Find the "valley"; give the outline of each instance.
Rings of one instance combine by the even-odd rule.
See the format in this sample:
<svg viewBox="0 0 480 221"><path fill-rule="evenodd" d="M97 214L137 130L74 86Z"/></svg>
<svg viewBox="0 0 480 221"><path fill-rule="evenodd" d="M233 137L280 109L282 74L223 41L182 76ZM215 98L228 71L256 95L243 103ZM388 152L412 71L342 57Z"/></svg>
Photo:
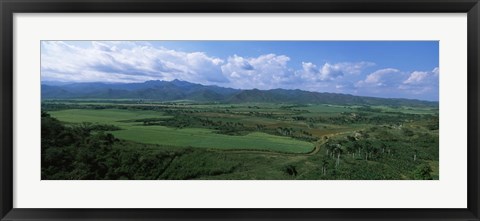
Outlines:
<svg viewBox="0 0 480 221"><path fill-rule="evenodd" d="M305 179L309 180L328 179L438 179L438 107L427 102L405 100L412 106L378 105L305 103L301 102L233 102L186 100L165 101L138 99L74 98L68 99L43 99L42 104L42 132L49 127L45 122L54 122L64 130L77 135L61 146L42 148L43 163L58 158L59 151L71 160L72 168L82 164L85 171L79 174L46 163L42 165L42 176L46 179L268 179ZM86 150L94 163L73 157ZM92 138L100 141L93 151L91 146ZM60 139L57 135L50 139Z"/></svg>

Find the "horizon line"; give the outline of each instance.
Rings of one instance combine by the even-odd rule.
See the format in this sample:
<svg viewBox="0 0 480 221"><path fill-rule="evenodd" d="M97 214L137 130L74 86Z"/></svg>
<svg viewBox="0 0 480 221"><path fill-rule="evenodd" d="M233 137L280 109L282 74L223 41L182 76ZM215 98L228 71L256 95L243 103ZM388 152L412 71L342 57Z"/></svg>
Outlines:
<svg viewBox="0 0 480 221"><path fill-rule="evenodd" d="M169 80L163 80L158 79L154 80L139 81L129 82L115 82L93 81L70 81L48 80L40 80L41 85L56 86L65 86L63 85L52 85L44 84L44 82L53 82L64 83L65 85L70 84L92 83L113 84L135 84L135 83L139 84L154 81L165 82L169 82L178 81L205 86L213 86L230 89L246 91L244 90L258 90L262 91L279 90L292 90L290 91L296 90L308 92L319 93L335 94L348 95L358 97L376 98L385 99L399 99L412 100L423 101L428 102L439 103L439 100L424 100L412 98L398 97L380 97L365 95L357 95L346 93L319 91L315 91L300 89L299 88L293 89L280 88L264 89L252 88L248 89L240 88L225 87L216 85L196 83L188 81L177 79L172 80L168 81Z"/></svg>

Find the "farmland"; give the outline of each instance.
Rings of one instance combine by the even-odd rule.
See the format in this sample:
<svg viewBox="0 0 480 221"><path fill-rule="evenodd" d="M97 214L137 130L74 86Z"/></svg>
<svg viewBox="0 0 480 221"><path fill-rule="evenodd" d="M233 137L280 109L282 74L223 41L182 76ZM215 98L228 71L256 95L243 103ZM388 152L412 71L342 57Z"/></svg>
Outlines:
<svg viewBox="0 0 480 221"><path fill-rule="evenodd" d="M439 148L440 120L440 86L439 41L305 40L238 40L129 40L125 41L81 40L41 40L40 47L41 154L41 180L47 180L440 180ZM32 128L37 128L36 121L32 121Z"/></svg>
<svg viewBox="0 0 480 221"><path fill-rule="evenodd" d="M306 179L310 180L327 179L438 179L438 107L420 106L337 104L300 104L276 102L247 102L239 103L217 102L200 102L188 100L164 101L129 99L51 99L42 101L42 179ZM61 167L57 161L63 162Z"/></svg>

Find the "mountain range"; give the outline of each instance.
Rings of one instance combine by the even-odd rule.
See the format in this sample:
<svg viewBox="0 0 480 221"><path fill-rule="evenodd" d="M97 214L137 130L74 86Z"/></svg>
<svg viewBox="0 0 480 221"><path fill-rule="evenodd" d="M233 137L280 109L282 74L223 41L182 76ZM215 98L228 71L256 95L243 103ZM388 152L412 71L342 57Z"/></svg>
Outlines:
<svg viewBox="0 0 480 221"><path fill-rule="evenodd" d="M200 102L244 103L251 102L283 103L302 104L321 104L354 105L378 105L439 107L437 102L398 98L381 98L349 95L345 94L305 91L297 89L296 90L282 89L261 90L255 89L237 89L227 88L211 85L203 85L180 80L166 81L154 80L141 83L103 83L99 82L87 83L42 82L41 89L41 93L42 99L140 99L162 101L188 100Z"/></svg>

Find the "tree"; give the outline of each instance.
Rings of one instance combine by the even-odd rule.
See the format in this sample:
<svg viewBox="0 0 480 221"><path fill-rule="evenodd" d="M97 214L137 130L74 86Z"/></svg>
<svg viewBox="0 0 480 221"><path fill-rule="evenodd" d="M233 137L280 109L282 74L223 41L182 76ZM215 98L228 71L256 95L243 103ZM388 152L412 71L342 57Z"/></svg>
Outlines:
<svg viewBox="0 0 480 221"><path fill-rule="evenodd" d="M432 179L431 172L433 171L429 164L425 163L424 163L420 165L419 165L415 171L414 172L414 177L415 179L426 180L430 180Z"/></svg>
<svg viewBox="0 0 480 221"><path fill-rule="evenodd" d="M290 165L286 165L284 169L286 173L292 176L296 176L297 175L297 171L295 167L296 166Z"/></svg>
<svg viewBox="0 0 480 221"><path fill-rule="evenodd" d="M322 161L322 173L325 177L327 171L327 167L329 163L327 159L325 157Z"/></svg>
<svg viewBox="0 0 480 221"><path fill-rule="evenodd" d="M343 148L342 150L341 145L337 144L336 143L334 150L333 148L333 153L337 155L336 163L335 167L337 168L339 166L341 153L343 152Z"/></svg>
<svg viewBox="0 0 480 221"><path fill-rule="evenodd" d="M352 158L355 158L355 152L356 148L355 145L348 145L347 144L346 149L347 152L352 154Z"/></svg>
<svg viewBox="0 0 480 221"><path fill-rule="evenodd" d="M414 135L414 132L412 130L405 128L403 128L402 131L404 135L410 137Z"/></svg>
<svg viewBox="0 0 480 221"><path fill-rule="evenodd" d="M334 144L330 142L327 142L325 145L325 147L327 151L327 155L333 158L334 156L334 152L333 152L336 147L339 144Z"/></svg>

